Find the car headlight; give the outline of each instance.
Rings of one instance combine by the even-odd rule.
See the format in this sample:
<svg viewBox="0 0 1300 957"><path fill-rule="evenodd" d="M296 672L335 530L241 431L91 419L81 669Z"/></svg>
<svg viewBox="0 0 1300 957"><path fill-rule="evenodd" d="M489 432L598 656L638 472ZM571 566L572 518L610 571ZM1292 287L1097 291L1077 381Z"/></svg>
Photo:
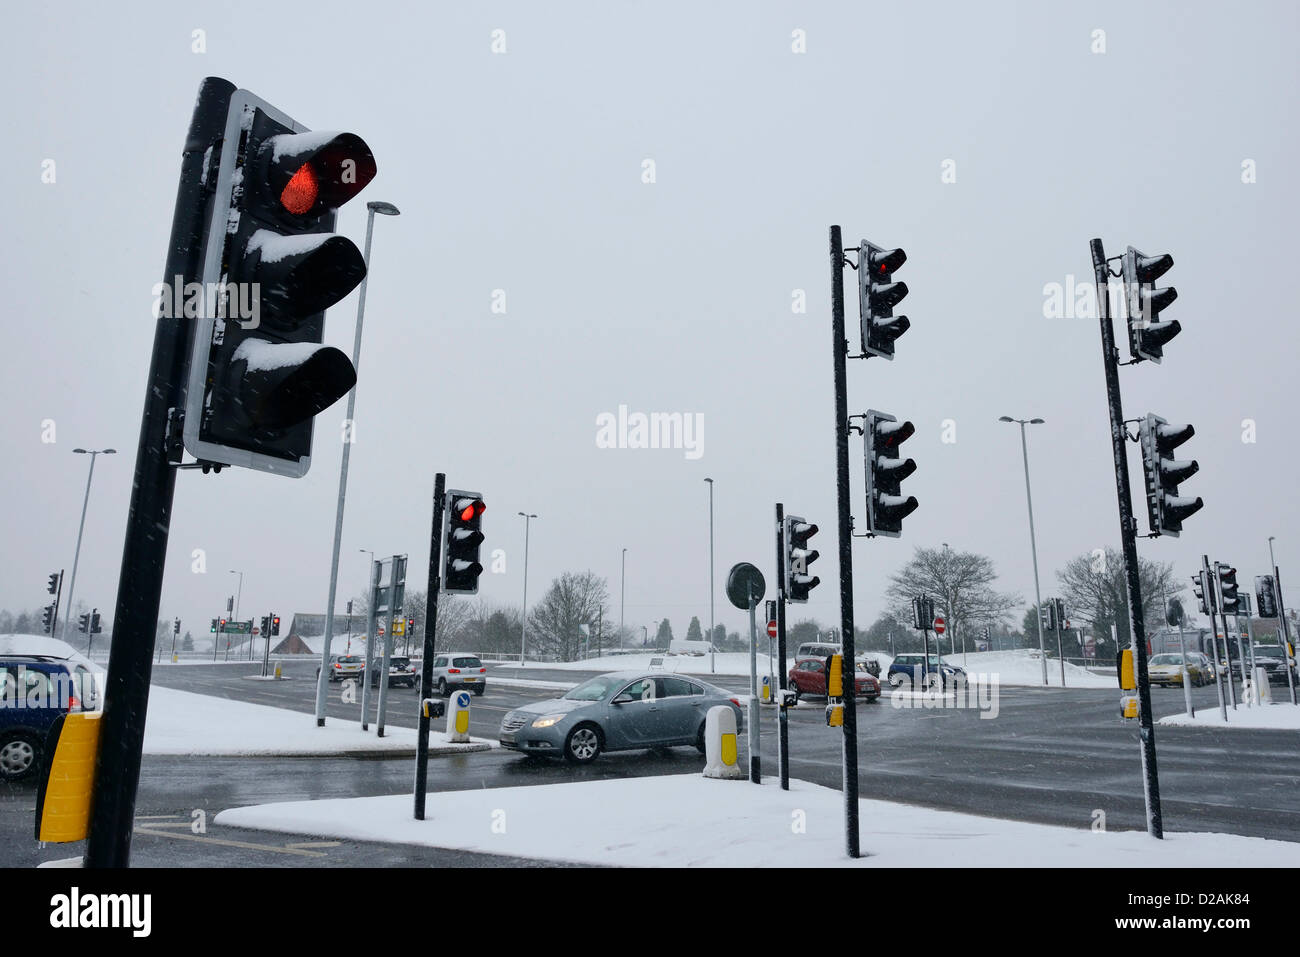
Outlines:
<svg viewBox="0 0 1300 957"><path fill-rule="evenodd" d="M550 715L538 718L530 725L534 728L544 728L552 726L563 720L564 714L557 714L555 715Z"/></svg>

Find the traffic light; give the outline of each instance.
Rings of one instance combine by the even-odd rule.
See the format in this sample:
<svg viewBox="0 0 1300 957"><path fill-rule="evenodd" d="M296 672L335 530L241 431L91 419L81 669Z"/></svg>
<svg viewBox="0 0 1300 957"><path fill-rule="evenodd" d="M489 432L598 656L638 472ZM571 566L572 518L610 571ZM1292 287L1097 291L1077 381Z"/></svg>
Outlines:
<svg viewBox="0 0 1300 957"><path fill-rule="evenodd" d="M277 615L273 615L271 618L271 629L270 634L277 637L280 633L281 618Z"/></svg>
<svg viewBox="0 0 1300 957"><path fill-rule="evenodd" d="M89 634L91 615L87 613L81 615L79 618L79 625L78 630L84 634Z"/></svg>
<svg viewBox="0 0 1300 957"><path fill-rule="evenodd" d="M60 577L59 573L53 573L48 576L48 583L47 590L50 595L56 594Z"/></svg>
<svg viewBox="0 0 1300 957"><path fill-rule="evenodd" d="M44 607L43 612L43 631L47 634L52 634L53 623L53 619L55 608L55 604L51 604Z"/></svg>
<svg viewBox="0 0 1300 957"><path fill-rule="evenodd" d="M1055 630L1057 626L1056 607L1054 601L1050 600L1040 607L1040 619L1044 630Z"/></svg>
<svg viewBox="0 0 1300 957"><path fill-rule="evenodd" d="M478 579L483 570L479 557L484 536L481 530L485 505L481 495L476 492L449 490L446 495L448 517L445 525L443 579L442 591L450 593L476 594L478 590Z"/></svg>
<svg viewBox="0 0 1300 957"><path fill-rule="evenodd" d="M1175 460L1167 456L1196 433L1192 425L1170 425L1163 418L1148 413L1140 423L1140 440L1147 497L1149 527L1152 535L1170 535L1178 538L1184 520L1203 508L1203 499L1185 497L1178 495L1180 483L1200 471L1196 460Z"/></svg>
<svg viewBox="0 0 1300 957"><path fill-rule="evenodd" d="M863 239L859 249L858 271L862 349L864 354L881 356L892 361L894 354L894 342L909 329L910 323L906 316L893 316L893 309L908 293L906 283L892 281L892 274L906 262L906 252L901 249L883 249Z"/></svg>
<svg viewBox="0 0 1300 957"><path fill-rule="evenodd" d="M900 445L914 434L915 428L909 420L899 423L895 417L870 409L866 414L865 447L866 470L867 530L869 535L898 537L901 532L902 520L919 506L915 496L901 497L901 482L916 470L916 464L912 458L902 459L899 454Z"/></svg>
<svg viewBox="0 0 1300 957"><path fill-rule="evenodd" d="M1149 257L1130 246L1123 259L1123 279L1127 304L1130 353L1132 361L1147 359L1160 363L1164 346L1182 330L1178 321L1159 321L1158 316L1178 297L1175 287L1154 288L1153 283L1173 266L1173 258L1168 254Z"/></svg>
<svg viewBox="0 0 1300 957"><path fill-rule="evenodd" d="M173 631L174 635L179 635L181 625L181 621L178 617L174 619L173 626Z"/></svg>
<svg viewBox="0 0 1300 957"><path fill-rule="evenodd" d="M1263 576L1256 576L1256 595L1260 618L1271 619L1278 617L1276 594L1273 576L1267 575Z"/></svg>
<svg viewBox="0 0 1300 957"><path fill-rule="evenodd" d="M415 617L407 617L407 635L409 636L414 633L415 625Z"/></svg>
<svg viewBox="0 0 1300 957"><path fill-rule="evenodd" d="M228 624L228 619L222 618L218 620L219 630L220 633L225 633L227 624Z"/></svg>
<svg viewBox="0 0 1300 957"><path fill-rule="evenodd" d="M210 633L217 633L218 619L215 618L210 620Z"/></svg>
<svg viewBox="0 0 1300 957"><path fill-rule="evenodd" d="M912 599L913 620L912 627L917 630L930 630L934 625L935 611L933 599L923 596L919 596Z"/></svg>
<svg viewBox="0 0 1300 957"><path fill-rule="evenodd" d="M1216 613L1217 608L1213 591L1210 587L1205 572L1203 571L1190 577L1193 583L1193 590L1198 602L1199 611L1203 614L1212 615Z"/></svg>
<svg viewBox="0 0 1300 957"><path fill-rule="evenodd" d="M1221 601L1220 607L1225 614L1237 612L1239 602L1236 569L1225 564L1216 562L1215 567L1219 582L1219 597Z"/></svg>
<svg viewBox="0 0 1300 957"><path fill-rule="evenodd" d="M260 620L260 630L261 634L268 636L271 634L271 615L265 615Z"/></svg>
<svg viewBox="0 0 1300 957"><path fill-rule="evenodd" d="M196 318L183 430L184 446L201 462L221 463L299 477L309 469L314 416L346 394L356 382L356 371L343 351L322 345L324 311L359 285L367 269L356 244L334 233L337 209L358 194L376 175L375 157L362 139L351 133L311 132L276 107L245 90L235 90L229 102L223 147L213 155L204 176L213 184L198 278L207 305Z"/></svg>
<svg viewBox="0 0 1300 957"><path fill-rule="evenodd" d="M808 601L809 594L820 582L819 577L812 575L809 570L812 563L819 558L819 552L809 547L811 539L819 531L818 527L797 516L786 515L784 519L783 540L785 595L787 601L803 603Z"/></svg>
<svg viewBox="0 0 1300 957"><path fill-rule="evenodd" d="M99 634L103 632L100 624L100 615L96 609L92 610L90 625L90 634Z"/></svg>

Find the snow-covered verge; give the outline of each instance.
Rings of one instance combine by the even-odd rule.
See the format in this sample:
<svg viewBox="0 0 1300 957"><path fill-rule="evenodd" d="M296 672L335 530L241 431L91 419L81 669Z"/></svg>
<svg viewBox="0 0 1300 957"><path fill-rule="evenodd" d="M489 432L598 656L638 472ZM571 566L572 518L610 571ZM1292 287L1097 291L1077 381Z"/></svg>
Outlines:
<svg viewBox="0 0 1300 957"><path fill-rule="evenodd" d="M1043 686L1042 661L1038 649L1015 649L1009 650L968 653L964 667L968 674L998 674L1000 685L1015 686ZM1065 667L1065 687L1070 688L1105 688L1118 690L1116 678L1092 673L1082 667L1066 662ZM1047 662L1048 685L1054 687L1061 687L1061 661L1049 658ZM959 651L957 655L945 654L944 659L950 663L963 666L963 656Z"/></svg>
<svg viewBox="0 0 1300 957"><path fill-rule="evenodd" d="M1195 727L1210 727L1234 729L1257 729L1300 730L1300 706L1293 705L1287 701L1248 707L1240 703L1235 710L1229 705L1227 709L1227 721L1225 725L1218 706L1197 708L1194 719L1183 713L1163 717L1158 723L1164 725Z"/></svg>
<svg viewBox="0 0 1300 957"><path fill-rule="evenodd" d="M1300 844L1223 834L1167 832L1163 842L1136 831L1108 832L1024 823L870 800L861 800L861 858L852 862L843 855L844 813L840 791L796 780L785 793L770 776L762 786L689 774L430 794L428 819L412 820L410 795L280 803L224 810L215 819L219 824L332 838L445 847L550 860L621 866L722 867L812 866L917 867L1176 867L1243 866L1294 867L1300 864Z"/></svg>
<svg viewBox="0 0 1300 957"><path fill-rule="evenodd" d="M387 726L383 738L376 737L373 726L369 732L361 731L358 721L329 718L324 728L317 728L312 714L176 690L154 685L151 689L145 732L144 753L162 755L341 755L378 752L414 753L417 735L413 729ZM430 732L430 754L488 750L497 746L496 742L474 737L469 744L447 743L445 731L435 730Z"/></svg>

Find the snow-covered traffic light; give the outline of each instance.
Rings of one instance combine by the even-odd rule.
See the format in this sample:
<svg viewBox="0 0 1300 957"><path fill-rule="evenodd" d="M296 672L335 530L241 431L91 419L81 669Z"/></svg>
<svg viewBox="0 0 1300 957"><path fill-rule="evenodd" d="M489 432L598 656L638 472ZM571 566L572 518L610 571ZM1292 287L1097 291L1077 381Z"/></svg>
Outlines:
<svg viewBox="0 0 1300 957"><path fill-rule="evenodd" d="M783 530L783 545L786 601L802 603L807 602L811 590L820 584L820 578L810 573L810 565L820 557L818 551L810 547L811 539L820 529L799 516L785 515Z"/></svg>
<svg viewBox="0 0 1300 957"><path fill-rule="evenodd" d="M314 416L350 391L357 378L350 359L339 349L323 345L324 310L344 298L367 272L361 253L349 239L335 234L336 210L362 190L376 175L376 162L364 141L352 133L310 132L276 107L242 89L231 94L222 149L214 151L204 176L213 184L198 280L206 306L197 315L184 420L184 445L200 462L241 466L299 478L309 469Z"/></svg>
<svg viewBox="0 0 1300 957"><path fill-rule="evenodd" d="M1224 563L1214 563L1219 585L1218 590L1221 610L1226 614L1235 614L1239 607L1239 591L1236 569Z"/></svg>
<svg viewBox="0 0 1300 957"><path fill-rule="evenodd" d="M277 637L280 633L281 618L277 615L271 615L271 627L270 634Z"/></svg>
<svg viewBox="0 0 1300 957"><path fill-rule="evenodd" d="M864 239L859 248L858 271L862 348L864 355L876 355L892 360L894 356L894 342L909 329L910 323L906 316L894 316L893 309L908 293L906 283L892 281L892 274L906 262L906 252L901 249L883 249Z"/></svg>
<svg viewBox="0 0 1300 957"><path fill-rule="evenodd" d="M1265 619L1274 619L1278 617L1278 609L1274 579L1272 575L1256 576L1256 595L1259 613L1259 617Z"/></svg>
<svg viewBox="0 0 1300 957"><path fill-rule="evenodd" d="M484 536L482 530L482 516L486 506L480 493L451 490L446 493L446 516L443 550L444 557L442 591L450 593L476 594L478 590L478 579L483 570L480 560L480 551Z"/></svg>
<svg viewBox="0 0 1300 957"><path fill-rule="evenodd" d="M55 605L51 604L44 607L42 619L43 623L43 632L46 634L52 634L53 624L53 618L55 610Z"/></svg>
<svg viewBox="0 0 1300 957"><path fill-rule="evenodd" d="M88 612L79 616L79 622L78 631L84 634L90 634L90 628L91 616Z"/></svg>
<svg viewBox="0 0 1300 957"><path fill-rule="evenodd" d="M1153 283L1173 266L1172 255L1147 256L1130 245L1123 259L1123 279L1127 305L1130 354L1134 362L1146 359L1161 363L1163 346L1180 333L1181 327L1177 321L1162 321L1157 317L1178 297L1175 287L1154 288Z"/></svg>
<svg viewBox="0 0 1300 957"><path fill-rule="evenodd" d="M916 464L912 458L902 459L899 452L901 444L914 434L915 428L909 420L899 423L895 417L871 409L866 413L865 438L867 521L867 534L898 537L901 532L902 521L919 506L915 496L902 497L901 482L916 470Z"/></svg>
<svg viewBox="0 0 1300 957"><path fill-rule="evenodd" d="M1203 614L1212 615L1216 613L1217 609L1213 591L1208 580L1206 573L1203 571L1190 577L1193 583L1193 590L1198 602L1199 611Z"/></svg>
<svg viewBox="0 0 1300 957"><path fill-rule="evenodd" d="M1196 433L1192 425L1170 425L1164 418L1148 413L1141 422L1140 438L1148 508L1149 528L1152 535L1170 535L1178 538L1184 520L1201 509L1203 505L1201 497L1190 498L1179 495L1179 485L1200 470L1196 460L1174 460L1168 456Z"/></svg>

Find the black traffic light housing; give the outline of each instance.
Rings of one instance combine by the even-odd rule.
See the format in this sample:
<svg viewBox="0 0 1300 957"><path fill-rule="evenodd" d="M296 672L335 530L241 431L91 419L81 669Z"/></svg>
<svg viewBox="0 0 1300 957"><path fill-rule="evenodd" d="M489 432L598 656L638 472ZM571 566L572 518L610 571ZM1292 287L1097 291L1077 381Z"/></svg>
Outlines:
<svg viewBox="0 0 1300 957"><path fill-rule="evenodd" d="M79 624L78 629L82 634L90 634L90 626L91 616L88 612L79 616Z"/></svg>
<svg viewBox="0 0 1300 957"><path fill-rule="evenodd" d="M915 428L909 420L899 423L895 417L870 409L866 414L865 437L867 524L868 534L895 537L900 536L903 519L915 511L919 503L914 496L902 497L901 482L916 470L916 464L912 458L902 459L899 452L900 445L914 434Z"/></svg>
<svg viewBox="0 0 1300 957"><path fill-rule="evenodd" d="M102 633L102 630L100 622L100 615L96 609L93 608L90 621L90 634L98 634Z"/></svg>
<svg viewBox="0 0 1300 957"><path fill-rule="evenodd" d="M1213 590L1210 586L1204 571L1192 576L1193 590L1198 602L1198 609L1202 614L1211 615L1216 613L1217 607Z"/></svg>
<svg viewBox="0 0 1300 957"><path fill-rule="evenodd" d="M482 518L485 506L482 496L479 492L449 490L446 494L446 516L443 546L443 564L442 591L449 593L474 594L478 593L478 580L483 570L480 560L481 545L484 540L482 529Z"/></svg>
<svg viewBox="0 0 1300 957"><path fill-rule="evenodd" d="M53 618L55 607L53 603L44 607L43 612L43 631L47 634L52 634Z"/></svg>
<svg viewBox="0 0 1300 957"><path fill-rule="evenodd" d="M271 615L271 629L270 634L277 637L280 633L281 618L277 615Z"/></svg>
<svg viewBox="0 0 1300 957"><path fill-rule="evenodd" d="M360 192L376 175L376 161L363 140L351 133L310 132L282 111L245 90L235 90L230 99L223 142L204 173L212 187L199 277L205 305L196 321L184 418L184 445L199 461L242 466L300 478L309 469L314 416L346 394L356 382L355 368L343 351L322 345L324 310L344 298L362 279L367 271L361 254L349 239L334 234L337 208Z"/></svg>
<svg viewBox="0 0 1300 957"><path fill-rule="evenodd" d="M809 573L811 564L819 558L819 551L810 548L811 539L820 529L799 516L785 515L783 527L783 541L785 596L787 601L803 603L808 601L809 594L820 582L820 578Z"/></svg>
<svg viewBox="0 0 1300 957"><path fill-rule="evenodd" d="M1239 589L1236 569L1226 564L1215 562L1215 570L1218 577L1220 607L1225 614L1235 614L1239 608Z"/></svg>
<svg viewBox="0 0 1300 957"><path fill-rule="evenodd" d="M260 630L262 635L270 636L271 632L271 615L265 615L260 620Z"/></svg>
<svg viewBox="0 0 1300 957"><path fill-rule="evenodd" d="M1160 321L1158 315L1178 297L1175 287L1154 288L1154 282L1172 267L1173 259L1171 255L1147 256L1130 245L1123 259L1123 279L1127 306L1130 353L1133 362L1148 359L1160 364L1163 353L1163 346L1180 333L1181 327L1177 321Z"/></svg>
<svg viewBox="0 0 1300 957"><path fill-rule="evenodd" d="M47 592L52 595L56 594L58 586L60 575L59 573L51 573L48 578Z"/></svg>
<svg viewBox="0 0 1300 957"><path fill-rule="evenodd" d="M1195 431L1192 425L1170 425L1164 418L1148 413L1141 422L1139 438L1142 455L1148 510L1149 529L1152 535L1179 536L1183 521L1201 509L1204 503L1200 497L1191 498L1179 496L1179 485L1200 470L1196 460L1175 460L1169 457L1173 451L1193 436Z"/></svg>
<svg viewBox="0 0 1300 957"><path fill-rule="evenodd" d="M858 271L862 349L865 356L877 355L892 360L895 352L894 342L911 327L907 316L894 316L893 309L909 293L905 283L892 281L892 274L906 262L906 252L901 249L883 249L864 239L859 248Z"/></svg>
<svg viewBox="0 0 1300 957"><path fill-rule="evenodd" d="M1278 617L1278 611L1274 579L1272 575L1256 576L1256 595L1258 607L1259 617L1265 619L1273 619Z"/></svg>

